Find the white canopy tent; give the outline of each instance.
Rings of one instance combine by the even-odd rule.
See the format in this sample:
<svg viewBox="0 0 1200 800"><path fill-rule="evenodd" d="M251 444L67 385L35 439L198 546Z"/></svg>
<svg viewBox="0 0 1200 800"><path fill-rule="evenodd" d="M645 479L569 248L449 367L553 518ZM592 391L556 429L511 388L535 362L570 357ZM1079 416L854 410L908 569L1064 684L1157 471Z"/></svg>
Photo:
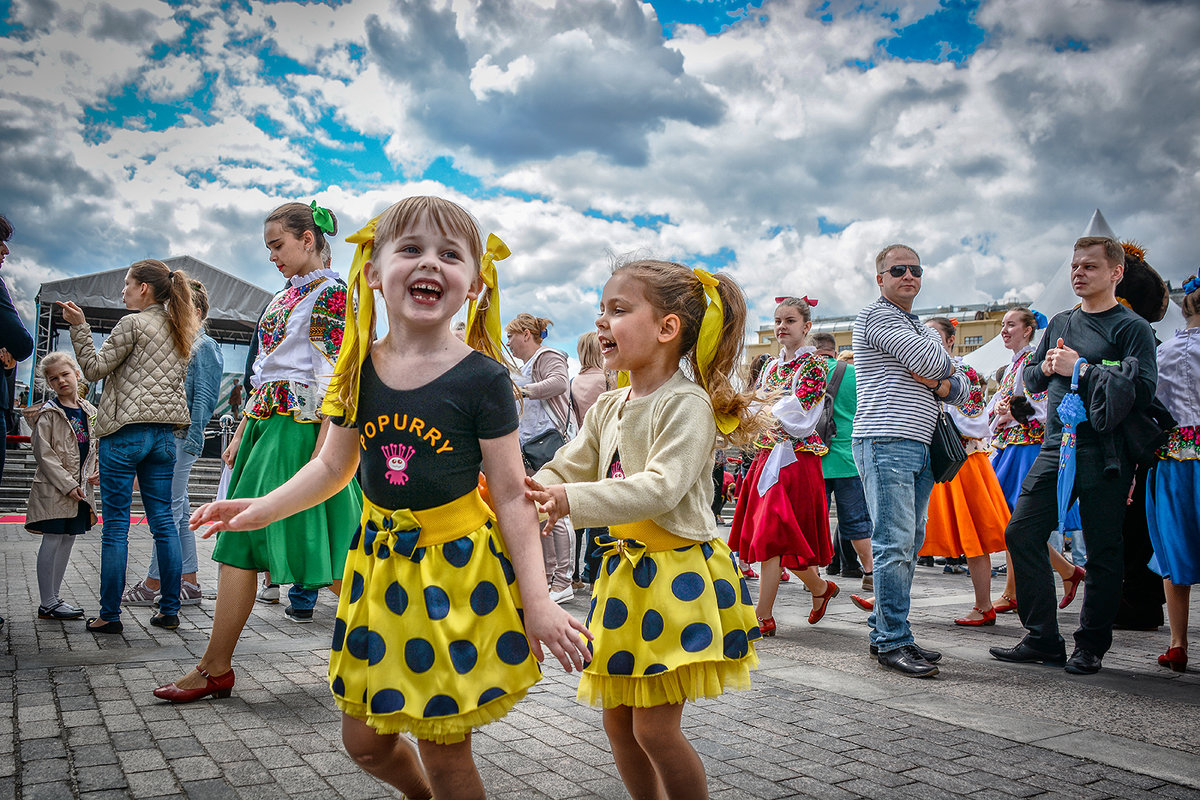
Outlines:
<svg viewBox="0 0 1200 800"><path fill-rule="evenodd" d="M1031 306L1049 318L1060 312L1074 307L1079 301L1072 291L1070 279L1070 270L1073 254L1069 254L1044 289ZM1009 363L1012 354L1004 347L1002 338L998 335L964 357L964 362L972 366L982 375L993 375L998 368ZM1175 330L1185 327L1184 319L1180 308L1173 302L1168 304L1168 308L1163 320L1153 325L1159 340L1165 340L1173 336ZM1117 238L1100 211L1096 209L1081 236L1103 236ZM1035 347L1043 332L1039 330L1034 339Z"/></svg>

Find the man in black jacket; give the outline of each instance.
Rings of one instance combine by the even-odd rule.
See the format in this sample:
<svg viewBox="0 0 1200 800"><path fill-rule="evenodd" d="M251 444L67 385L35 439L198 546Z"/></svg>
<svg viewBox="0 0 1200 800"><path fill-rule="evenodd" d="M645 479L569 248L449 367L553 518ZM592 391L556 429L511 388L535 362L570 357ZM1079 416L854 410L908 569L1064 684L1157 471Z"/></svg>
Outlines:
<svg viewBox="0 0 1200 800"><path fill-rule="evenodd" d="M1005 535L1016 582L1017 610L1028 635L1013 648L991 647L993 657L1007 662L1063 665L1070 674L1095 674L1112 642L1112 629L1120 601L1123 567L1122 526L1136 459L1121 435L1122 422L1112 434L1101 434L1086 421L1077 425L1077 466L1072 495L1078 498L1088 549L1086 587L1073 653L1068 660L1057 623L1056 600L1046 544L1051 531L1057 527L1057 485L1062 426L1056 408L1069 389L1076 360L1087 359L1080 371L1079 392L1086 402L1106 371L1120 369L1123 360L1132 356L1138 362L1132 405L1135 412L1149 407L1155 395L1157 372L1154 335L1149 323L1118 301L1114 292L1124 272L1124 251L1119 243L1107 237L1085 237L1076 241L1071 269L1072 286L1082 305L1056 315L1050 322L1033 359L1022 374L1028 392L1049 391L1047 428L1043 446L1026 479Z"/></svg>
<svg viewBox="0 0 1200 800"><path fill-rule="evenodd" d="M0 277L0 352L0 356L5 363L0 368L0 480L3 479L5 452L7 448L7 414L13 407L13 396L15 385L16 363L29 357L33 351L33 339L23 324L13 304L4 281ZM0 269L9 251L7 243L13 232L12 224L4 217L0 215Z"/></svg>

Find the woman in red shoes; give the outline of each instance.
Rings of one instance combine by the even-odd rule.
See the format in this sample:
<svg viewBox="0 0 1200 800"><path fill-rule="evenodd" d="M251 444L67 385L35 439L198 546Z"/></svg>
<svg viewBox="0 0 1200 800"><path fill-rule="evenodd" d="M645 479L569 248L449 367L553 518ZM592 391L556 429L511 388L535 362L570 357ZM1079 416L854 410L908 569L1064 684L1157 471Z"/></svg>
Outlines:
<svg viewBox="0 0 1200 800"><path fill-rule="evenodd" d="M968 402L960 407L946 406L962 437L969 457L952 481L935 484L930 497L924 544L918 555L955 558L965 554L975 596L975 604L970 612L954 621L964 626L995 625L996 615L990 598L991 554L1005 551L1004 533L1011 513L1004 494L988 456L991 435L984 403L984 381L971 366L964 369L971 384ZM939 333L946 351L952 353L956 322L944 317L933 317L925 323Z"/></svg>
<svg viewBox="0 0 1200 800"><path fill-rule="evenodd" d="M756 608L761 634L772 637L777 629L772 610L784 566L793 571L811 592L814 604L807 621L813 625L823 617L829 601L840 592L836 583L821 579L817 568L829 565L833 556L820 456L829 450L814 431L821 414L826 384L826 364L806 342L811 325L811 306L807 298L779 297L774 322L775 335L782 348L779 358L765 365L757 383L764 394L783 394L772 410L777 424L755 441L755 457L738 497L729 544L746 562L762 562L759 598Z"/></svg>

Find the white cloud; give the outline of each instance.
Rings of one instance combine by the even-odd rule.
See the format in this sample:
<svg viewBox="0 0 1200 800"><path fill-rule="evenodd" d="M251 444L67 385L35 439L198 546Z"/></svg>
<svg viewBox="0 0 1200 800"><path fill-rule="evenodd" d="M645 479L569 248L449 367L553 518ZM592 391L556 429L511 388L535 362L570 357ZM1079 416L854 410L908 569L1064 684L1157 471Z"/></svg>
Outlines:
<svg viewBox="0 0 1200 800"><path fill-rule="evenodd" d="M93 1L48 15L41 4L14 3L13 16L26 30L0 41L0 194L18 225L17 258L4 272L10 284L123 263L142 255L188 252L273 287L278 281L261 250L261 217L280 200L313 194L337 211L345 234L402 195L428 191L458 198L515 251L502 266L505 316L535 310L559 321L553 341L568 350L589 321L613 255L639 251L678 260L727 252L759 319L770 313L771 298L786 291L820 297L819 314L851 313L874 296L870 263L880 245L899 238L914 243L930 267L921 301L935 304L1034 295L1058 266L1095 206L1101 207L1120 234L1139 238L1164 276L1177 279L1197 262L1185 234L1199 205L1197 116L1200 105L1200 11L1193 3L1096 0L1086 11L1033 0L990 0L975 13L988 38L964 65L892 61L878 43L938 8L937 2L825 3L832 22L810 17L810 3L765 3L766 20L734 25L716 37L684 25L665 41L652 6L627 0L514 0L504 3L356 0L333 9L320 4L170 5L152 0ZM380 144L393 169L416 176L440 158L481 182L474 198L431 182L361 183L356 156L325 123L330 120ZM84 123L86 109L106 110L127 86L140 97L176 104L184 111L172 125L141 117L101 131ZM303 74L274 74L261 53L301 63ZM328 151L351 166L334 179L318 179ZM211 80L204 109L186 105L201 80ZM352 247L338 244L334 264L348 266ZM624 220L666 217L655 230ZM164 45L175 49L160 61L149 54ZM187 28L194 46L177 48Z"/></svg>

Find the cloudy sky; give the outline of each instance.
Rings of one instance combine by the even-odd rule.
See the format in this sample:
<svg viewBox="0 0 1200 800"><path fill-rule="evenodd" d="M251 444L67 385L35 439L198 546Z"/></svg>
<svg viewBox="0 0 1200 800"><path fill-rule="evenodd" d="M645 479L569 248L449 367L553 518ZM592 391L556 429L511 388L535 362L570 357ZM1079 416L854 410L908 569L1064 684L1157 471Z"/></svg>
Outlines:
<svg viewBox="0 0 1200 800"><path fill-rule="evenodd" d="M1200 3L1115 0L761 0L348 0L259 2L187 0L0 0L0 209L17 227L3 274L27 322L41 281L127 265L137 258L189 254L271 289L279 282L261 241L261 219L280 201L317 199L338 214L344 236L402 195L436 193L458 200L509 243L515 255L501 265L504 316L527 310L557 320L549 343L574 352L574 338L589 326L614 256L648 254L732 272L746 289L755 323L767 320L775 294L794 293L819 298L818 316L852 313L875 296L870 264L879 246L897 239L913 243L929 267L920 305L1035 297L1098 206L1119 235L1142 241L1152 264L1177 285L1200 261L1192 244L1200 197ZM334 265L346 270L353 249L339 242Z"/></svg>

